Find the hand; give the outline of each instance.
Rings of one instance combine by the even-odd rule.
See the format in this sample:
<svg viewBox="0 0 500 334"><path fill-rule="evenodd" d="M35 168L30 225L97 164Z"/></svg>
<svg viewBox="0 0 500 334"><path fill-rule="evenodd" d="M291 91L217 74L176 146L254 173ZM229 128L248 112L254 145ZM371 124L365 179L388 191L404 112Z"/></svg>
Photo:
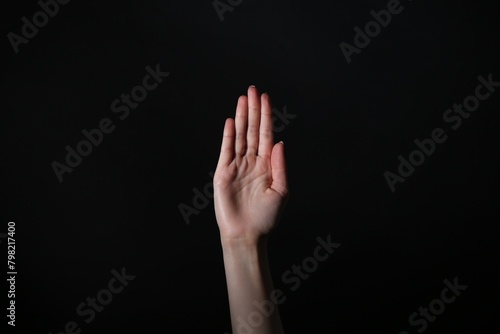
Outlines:
<svg viewBox="0 0 500 334"><path fill-rule="evenodd" d="M225 123L220 155L214 178L214 201L216 217L222 240L240 240L255 242L268 235L277 223L288 198L288 190L284 146L282 142L275 144L272 129L272 109L269 96L265 93L260 95L254 86L249 86L248 91L248 96L240 96L236 110L235 120L228 118Z"/></svg>

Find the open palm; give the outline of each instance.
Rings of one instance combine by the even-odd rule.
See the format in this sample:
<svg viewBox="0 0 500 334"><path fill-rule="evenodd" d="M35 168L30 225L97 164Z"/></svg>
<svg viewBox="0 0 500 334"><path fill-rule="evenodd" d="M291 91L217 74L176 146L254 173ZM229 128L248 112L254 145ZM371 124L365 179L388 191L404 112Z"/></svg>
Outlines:
<svg viewBox="0 0 500 334"><path fill-rule="evenodd" d="M265 93L260 95L254 86L250 86L248 90L248 96L240 96L236 111L235 119L227 118L225 124L220 155L214 178L214 201L216 217L222 238L256 240L268 234L277 223L288 197L288 191L283 142L274 144L272 128L272 110L269 96Z"/></svg>

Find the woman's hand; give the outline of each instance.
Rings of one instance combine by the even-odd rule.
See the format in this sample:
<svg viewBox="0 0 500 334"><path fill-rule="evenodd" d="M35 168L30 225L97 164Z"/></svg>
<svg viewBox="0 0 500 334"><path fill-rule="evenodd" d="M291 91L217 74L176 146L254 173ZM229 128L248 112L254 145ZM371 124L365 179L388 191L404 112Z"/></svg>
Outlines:
<svg viewBox="0 0 500 334"><path fill-rule="evenodd" d="M288 198L288 190L284 146L282 142L275 144L272 129L272 109L269 96L265 93L261 95L254 86L249 86L248 91L248 96L240 96L236 110L235 119L227 118L225 124L220 155L214 178L214 201L216 217L222 241L236 241L257 242L269 234L278 221Z"/></svg>

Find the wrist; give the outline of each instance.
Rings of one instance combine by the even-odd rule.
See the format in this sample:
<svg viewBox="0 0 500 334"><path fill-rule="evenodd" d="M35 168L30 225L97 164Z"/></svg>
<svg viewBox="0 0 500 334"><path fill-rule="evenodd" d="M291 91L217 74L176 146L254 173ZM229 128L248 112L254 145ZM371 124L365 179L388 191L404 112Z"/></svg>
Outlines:
<svg viewBox="0 0 500 334"><path fill-rule="evenodd" d="M223 249L242 249L240 250L260 249L264 248L267 244L267 235L253 236L233 237L221 236L221 244Z"/></svg>
<svg viewBox="0 0 500 334"><path fill-rule="evenodd" d="M267 245L266 238L221 238L221 242L223 251L224 264L226 268L226 273L230 272L234 275L247 277L243 280L250 282L261 282L263 272L267 265Z"/></svg>

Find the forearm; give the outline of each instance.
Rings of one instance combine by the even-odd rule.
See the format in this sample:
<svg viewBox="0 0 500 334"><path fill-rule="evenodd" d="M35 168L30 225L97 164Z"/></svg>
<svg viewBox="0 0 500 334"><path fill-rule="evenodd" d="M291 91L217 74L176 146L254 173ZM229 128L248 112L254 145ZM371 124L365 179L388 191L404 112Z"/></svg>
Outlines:
<svg viewBox="0 0 500 334"><path fill-rule="evenodd" d="M221 239L222 244L229 301L233 334L248 333L248 327L246 331L242 327L252 326L253 334L284 334L277 305L272 303L270 295L273 290L273 284L268 262L267 251L267 240L264 238L258 241L234 240ZM256 305L265 305L265 311L259 310ZM259 315L252 317L248 317L253 312Z"/></svg>

